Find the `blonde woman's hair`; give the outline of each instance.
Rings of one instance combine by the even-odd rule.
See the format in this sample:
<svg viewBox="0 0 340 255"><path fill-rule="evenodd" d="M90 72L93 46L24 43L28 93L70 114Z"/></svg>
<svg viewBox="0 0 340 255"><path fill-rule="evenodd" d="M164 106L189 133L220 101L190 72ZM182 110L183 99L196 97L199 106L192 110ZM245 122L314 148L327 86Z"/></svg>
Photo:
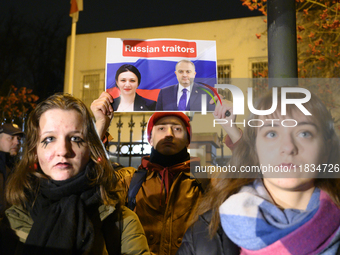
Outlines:
<svg viewBox="0 0 340 255"><path fill-rule="evenodd" d="M6 195L7 201L11 204L25 206L31 196L37 193L39 189L39 178L49 178L41 170L37 161L37 146L39 142L39 138L40 128L39 124L42 114L53 109L60 109L66 111L75 111L79 113L82 119L82 128L85 142L90 150L90 160L94 162L94 173L90 174L96 177L92 181L92 185L98 185L100 189L100 194L104 204L116 204L119 199L115 189L117 181L113 172L113 168L108 158L102 142L97 133L90 112L82 101L68 94L56 94L39 103L35 109L30 114L27 123L26 140L24 144L23 154L22 158L16 167L8 182L6 189Z"/></svg>

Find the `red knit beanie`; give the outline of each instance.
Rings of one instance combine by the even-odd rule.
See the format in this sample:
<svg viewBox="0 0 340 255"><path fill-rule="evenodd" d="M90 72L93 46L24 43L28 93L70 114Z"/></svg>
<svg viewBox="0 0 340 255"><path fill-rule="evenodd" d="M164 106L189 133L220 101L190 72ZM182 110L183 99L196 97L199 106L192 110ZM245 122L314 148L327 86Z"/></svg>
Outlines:
<svg viewBox="0 0 340 255"><path fill-rule="evenodd" d="M183 113L181 112L155 112L149 119L147 126L147 136L149 143L151 138L151 133L154 125L158 120L164 117L173 116L180 118L183 122L185 126L187 131L187 136L190 144L191 129L189 117Z"/></svg>

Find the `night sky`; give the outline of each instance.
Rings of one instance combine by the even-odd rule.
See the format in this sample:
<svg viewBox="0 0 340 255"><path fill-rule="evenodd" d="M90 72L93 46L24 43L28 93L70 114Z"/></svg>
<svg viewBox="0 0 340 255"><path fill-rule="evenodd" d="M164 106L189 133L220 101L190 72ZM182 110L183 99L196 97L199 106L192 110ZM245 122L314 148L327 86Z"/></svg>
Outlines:
<svg viewBox="0 0 340 255"><path fill-rule="evenodd" d="M1 67L7 71L0 73L0 92L4 86L4 82L9 80L17 87L25 86L32 88L41 98L45 98L51 94L63 90L64 67L66 50L66 38L70 35L71 27L71 20L69 16L70 0L0 0L0 7L0 45L0 55L5 62L9 59L16 61L15 70L9 69L8 63ZM127 29L198 22L254 16L262 15L256 11L249 11L247 7L243 6L240 0L209 1L205 0L189 1L168 0L158 1L153 0L131 1L93 0L84 0L84 11L80 12L80 16L77 25L77 34L120 30ZM19 27L18 32L25 35L20 40L20 51L14 47L15 39L13 44L11 36L16 37L17 31L13 28L11 33L3 32L15 26ZM37 57L45 56L41 63L25 61L25 58L33 58L34 53ZM40 66L33 70L26 71L26 66ZM54 55L47 50L53 47ZM20 55L21 50L23 58L19 62ZM55 30L53 35L46 34ZM43 52L39 49L48 48ZM49 35L53 40L47 40ZM50 46L51 41L56 43ZM50 64L49 58L53 60ZM18 65L23 65L19 69ZM38 75L33 74L38 71Z"/></svg>
<svg viewBox="0 0 340 255"><path fill-rule="evenodd" d="M189 1L168 0L158 1L153 0L131 1L95 0L84 0L84 11L81 12L79 21L77 27L77 33L88 33L119 30L126 29L146 27L178 24L225 19L254 16L261 15L256 11L250 11L242 5L240 0L209 1L205 0ZM71 23L71 19L68 15L70 7L70 1L66 0L2 0L0 3L0 16L9 15L10 11L20 14L29 20L43 20L49 17L63 17L66 23Z"/></svg>

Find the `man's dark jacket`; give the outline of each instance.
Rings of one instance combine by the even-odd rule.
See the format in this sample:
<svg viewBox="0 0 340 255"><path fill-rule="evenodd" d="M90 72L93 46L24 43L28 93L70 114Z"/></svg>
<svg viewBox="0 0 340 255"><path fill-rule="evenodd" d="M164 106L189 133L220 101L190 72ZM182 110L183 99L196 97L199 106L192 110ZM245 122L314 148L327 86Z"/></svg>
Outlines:
<svg viewBox="0 0 340 255"><path fill-rule="evenodd" d="M4 152L0 151L0 217L6 208L5 197L4 191L5 187L5 184L12 169L13 165L10 159L9 161L9 157L10 158L9 154Z"/></svg>

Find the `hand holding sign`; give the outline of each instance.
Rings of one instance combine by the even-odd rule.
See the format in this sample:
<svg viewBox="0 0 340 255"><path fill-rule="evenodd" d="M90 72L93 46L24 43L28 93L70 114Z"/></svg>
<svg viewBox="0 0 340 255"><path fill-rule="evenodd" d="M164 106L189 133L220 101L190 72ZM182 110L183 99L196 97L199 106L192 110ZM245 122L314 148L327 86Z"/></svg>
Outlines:
<svg viewBox="0 0 340 255"><path fill-rule="evenodd" d="M113 99L111 95L110 94L106 92L102 92L102 93L99 98L93 101L90 108L95 118L96 122L96 127L99 137L102 139L105 133L105 132L109 126L114 114L113 113L113 109L111 104L113 103Z"/></svg>
<svg viewBox="0 0 340 255"><path fill-rule="evenodd" d="M241 137L241 134L236 125L237 124L232 124L230 123L235 123L236 119L236 115L233 114L233 103L230 101L223 99L221 100L222 104L217 99L217 96L215 96L215 100L217 100L217 103L213 114L215 119L224 119L223 124L220 124L222 127L224 129L231 139L233 143L237 142ZM210 104L214 102L212 98L210 102Z"/></svg>

